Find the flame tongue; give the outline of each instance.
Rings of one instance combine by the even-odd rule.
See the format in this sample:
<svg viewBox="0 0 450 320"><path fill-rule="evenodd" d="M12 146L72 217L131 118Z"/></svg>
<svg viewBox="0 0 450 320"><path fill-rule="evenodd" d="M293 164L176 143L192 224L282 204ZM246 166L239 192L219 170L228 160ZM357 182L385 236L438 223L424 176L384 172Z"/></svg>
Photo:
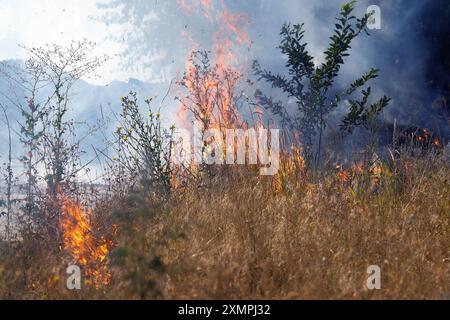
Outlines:
<svg viewBox="0 0 450 320"><path fill-rule="evenodd" d="M247 65L238 59L238 52L250 47L251 42L247 33L248 19L246 14L230 12L223 1L201 0L177 0L180 8L188 15L196 14L196 12L203 13L211 25L211 28L216 29L211 38L213 55L211 57L211 72L201 72L193 59L194 52L200 49L200 45L195 41L194 36L183 30L183 35L188 39L191 45L190 55L186 63L185 84L191 97L198 97L195 108L206 118L210 119L209 128L230 129L236 127L240 116L233 100L237 84ZM178 115L183 124L188 124L187 113L191 101L184 100Z"/></svg>
<svg viewBox="0 0 450 320"><path fill-rule="evenodd" d="M106 259L112 243L104 238L95 236L92 224L92 217L93 213L90 209L86 210L77 202L62 195L63 215L61 221L61 227L63 232L63 236L65 248L69 252L76 263L83 268L85 273L92 281L96 287L108 284L111 276L107 268Z"/></svg>

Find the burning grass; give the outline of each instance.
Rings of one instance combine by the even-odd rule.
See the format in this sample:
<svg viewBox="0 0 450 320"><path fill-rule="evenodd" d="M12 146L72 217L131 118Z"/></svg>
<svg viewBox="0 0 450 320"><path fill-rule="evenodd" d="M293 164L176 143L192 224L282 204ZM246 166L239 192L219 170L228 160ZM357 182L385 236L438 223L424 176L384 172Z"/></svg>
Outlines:
<svg viewBox="0 0 450 320"><path fill-rule="evenodd" d="M371 177L360 176L344 188L338 178L331 174L314 183L302 183L288 193L274 195L269 185L258 180L229 181L212 189L207 195L200 191L187 195L163 217L150 237L160 238L165 229L186 237L171 242L159 253L170 271L165 282L166 298L205 298L226 299L245 298L282 299L374 299L449 298L449 242L448 236L450 203L449 166L436 160L411 160L413 167L394 176L381 174L376 184ZM382 291L367 291L365 284L368 265L380 265L382 272ZM176 266L182 266L181 272Z"/></svg>
<svg viewBox="0 0 450 320"><path fill-rule="evenodd" d="M113 241L95 235L92 219L93 215L92 210L88 209L84 209L80 203L65 196L62 197L63 209L63 216L61 220L61 228L63 232L64 247L71 255L75 264L83 268L86 275L95 287L108 284L110 280L110 273L107 267L107 256Z"/></svg>
<svg viewBox="0 0 450 320"><path fill-rule="evenodd" d="M65 289L64 261L58 255L66 256L63 251L46 253L44 241L37 247L26 247L28 255L22 254L26 241L15 247L13 254L5 255L0 264L0 296L11 298L158 298L172 299L189 298L243 299L247 298L282 299L408 299L417 298L432 299L449 297L449 240L448 236L450 203L450 167L442 156L430 155L422 159L405 157L394 163L384 163L385 169L378 171L360 168L352 170L343 184L335 168L314 181L305 174L294 185L288 173L283 179L285 188L276 187L276 179L245 173L223 174L205 188L194 188L173 196L169 201L157 203L139 192L114 205L98 207L95 211L117 222L119 231L114 240L116 247L109 256L111 260L105 275L111 273L111 282L101 290L85 287L76 293ZM92 214L81 209L79 204L69 201L65 203L70 217L66 230L72 230L72 238L65 234L65 247L81 265L85 258L107 268L102 243L91 238L87 220ZM368 265L380 265L382 272L382 290L366 290L367 269ZM78 230L88 240L77 246Z"/></svg>
<svg viewBox="0 0 450 320"><path fill-rule="evenodd" d="M131 93L131 97L122 99L124 125L118 128L118 157L110 168L112 179L108 180L107 191L87 208L79 202L64 196L62 192L54 192L49 199L62 202L44 213L60 224L51 228L22 224L19 238L0 247L0 298L45 299L93 299L97 298L124 299L375 299L450 298L449 250L450 174L449 162L441 152L443 142L423 128L399 136L398 144L403 145L404 140L412 141L409 146L423 151L416 157L392 155L392 161L341 165L322 169L321 161L308 167L300 141L282 152L280 170L275 177L259 177L257 167L200 166L192 165L175 172L170 158L165 152L163 140L172 140L162 133L160 113L149 112L149 119L140 116L136 94ZM218 29L212 36L212 52L199 51L199 45L187 31L183 33L192 45L183 77L176 82L177 99L180 104L179 117L183 125L195 124L203 135L210 129L219 129L223 136L226 129L242 129L264 127L265 115L259 103L253 103L242 88L249 62L240 52L252 46L246 30L249 22L247 15L230 12L222 1L218 11L210 0L187 1L179 0L178 5L189 15L199 11ZM355 36L337 31L327 55L329 61L315 70L314 83L333 83L325 75L339 71L342 43ZM363 110L371 91L362 91L365 97L348 121L353 126L383 109L389 100L386 96L368 110ZM72 263L82 268L83 285L80 291L68 291L66 268ZM382 290L369 291L366 286L367 268L372 265L382 267ZM291 32L285 25L282 32L297 50L301 28L298 24ZM311 89L309 102L301 103L316 109L317 92L328 91L319 86ZM313 74L312 58L300 51L306 74ZM350 91L376 77L376 69L357 81ZM247 122L239 107L246 104L251 106L252 124ZM344 22L349 15L353 6L352 1L341 8ZM287 81L266 73L273 84ZM317 158L321 160L321 130ZM292 79L296 87L303 75ZM206 141L202 151L206 151L212 142ZM294 63L295 69L303 74L303 69ZM297 52L283 46L286 52ZM312 173L310 167L321 168ZM287 92L293 97L289 84Z"/></svg>

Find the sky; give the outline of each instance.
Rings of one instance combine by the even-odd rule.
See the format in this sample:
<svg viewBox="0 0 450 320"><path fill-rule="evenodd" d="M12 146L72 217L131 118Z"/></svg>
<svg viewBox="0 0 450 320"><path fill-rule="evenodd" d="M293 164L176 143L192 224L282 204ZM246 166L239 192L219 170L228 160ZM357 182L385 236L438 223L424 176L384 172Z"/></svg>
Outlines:
<svg viewBox="0 0 450 320"><path fill-rule="evenodd" d="M186 57L187 40L180 35L185 31L196 37L201 49L210 49L212 34L220 28L203 15L205 8L197 7L197 14L185 14L176 1L189 3L208 2L220 7L221 0L67 0L0 0L0 60L24 58L24 50L17 45L38 46L47 43L66 44L71 41L85 38L98 43L97 50L99 54L108 54L114 58L97 72L101 77L90 81L99 84L107 84L114 80L127 80L133 77L148 82L165 82L183 69ZM439 58L432 55L437 43L443 43L439 37L432 43L424 36L423 27L430 29L437 25L436 21L448 21L432 16L445 10L445 0L360 0L357 9L357 15L361 15L370 4L380 5L382 16L382 28L371 32L371 37L362 37L356 41L351 52L351 58L342 70L340 83L347 84L372 67L380 68L381 77L374 84L375 95L387 94L393 98L391 118L410 118L411 110L407 107L413 103L417 106L413 121L432 118L422 116L429 113L429 106L442 94L427 87L433 77L427 74L430 65L436 65L434 73L443 69L439 64ZM305 22L306 41L318 64L323 56L322 52L326 48L335 16L344 0L223 0L229 12L242 12L249 16L248 32L252 41L252 46L248 53L250 59L259 59L263 66L275 71L283 70L284 60L276 46L280 42L279 31L283 22ZM440 71L443 75L443 86L448 91L446 71Z"/></svg>
<svg viewBox="0 0 450 320"><path fill-rule="evenodd" d="M0 0L0 60L26 58L25 50L18 45L31 47L54 43L63 45L85 38L98 43L96 53L100 55L107 54L113 58L97 71L99 78L83 79L103 87L93 86L83 94L84 99L76 107L78 113L84 113L88 109L117 99L131 90L136 90L142 94L165 96L167 82L184 70L188 52L192 47L192 42L196 42L198 49L211 50L214 33L220 29L225 7L231 13L242 13L248 16L248 24L243 24L251 40L251 46L243 45L238 53L250 66L253 59L258 59L262 66L276 73L285 72L285 60L277 47L280 41L279 31L284 22L305 23L305 39L316 64L320 63L332 32L335 17L343 0L77 0ZM342 70L336 86L343 88L372 67L380 68L380 78L372 83L374 99L386 95L393 99L383 116L388 123L398 122L403 125L431 128L438 130L450 138L449 114L450 86L449 81L450 69L449 18L450 6L448 0L360 0L355 13L360 17L369 5L377 5L381 7L382 21L382 30L373 30L370 37L362 36L354 42L350 57ZM190 13L180 8L179 2L194 3L212 3L216 10L208 16L204 7L196 5ZM333 119L339 120L343 114L333 114ZM106 86L115 80L120 80L125 82ZM128 81L131 77L145 82ZM177 110L171 110L170 115L174 118ZM273 90L268 94L279 98ZM179 108L171 100L171 107ZM140 83L136 89L133 83Z"/></svg>
<svg viewBox="0 0 450 320"><path fill-rule="evenodd" d="M94 18L100 13L96 5L96 1L90 0L0 0L0 60L15 59L25 59L25 51L18 45L29 46L40 46L47 43L67 44L71 41L85 38L98 43L98 51L113 56L119 53L123 48L116 42L108 40L108 34L117 31ZM103 77L94 81L102 83L107 83L114 79L123 79L127 76L119 70L117 58L112 60L98 72Z"/></svg>
<svg viewBox="0 0 450 320"><path fill-rule="evenodd" d="M97 49L100 54L107 53L114 58L97 72L102 76L96 82L105 84L115 80L125 80L132 77L151 82L156 78L169 77L168 72L173 73L172 68L161 77L154 68L148 68L148 64L156 64L172 53L177 53L176 44L170 43L161 51L151 51L146 43L151 43L161 36L177 37L185 24L189 28L197 28L203 36L208 37L211 27L201 15L183 15L176 0L168 0L171 4L162 3L157 0L127 0L123 1L107 0L13 0L0 0L0 60L25 58L25 51L18 45L31 46L38 46L48 43L66 44L71 41L85 38L98 43ZM247 0L245 1L224 1L231 11L242 11L250 16L250 33L255 41L252 53L256 58L259 52L268 51L278 56L275 47L279 28L285 20L302 20L310 27L315 26L315 32L306 36L317 58L320 58L320 49L326 45L330 23L318 24L336 13L342 1L292 0L277 1L269 0ZM99 3L111 3L114 10L120 12L123 4L131 4L133 17L129 15L124 17L135 21L133 26L127 23L115 24L105 24L100 17L107 11L97 7ZM172 11L173 16L161 16L159 20L151 21L153 27L145 21L149 13L160 8ZM116 56L133 49L140 59L131 61L132 67L124 70L123 65L124 56ZM123 35L128 39L122 41L112 40L112 36ZM358 55L358 65L367 64L367 59ZM186 0L193 3L199 0ZM173 60L181 57L168 57ZM261 21L265 29L261 30ZM159 29L157 24L165 27ZM184 63L184 57L179 60ZM163 21L166 17L170 21Z"/></svg>

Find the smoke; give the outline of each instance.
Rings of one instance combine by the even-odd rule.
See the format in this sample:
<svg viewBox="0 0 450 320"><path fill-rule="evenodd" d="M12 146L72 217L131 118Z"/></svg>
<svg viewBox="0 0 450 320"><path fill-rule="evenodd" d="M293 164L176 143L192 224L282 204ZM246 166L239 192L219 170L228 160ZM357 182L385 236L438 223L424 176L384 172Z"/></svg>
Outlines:
<svg viewBox="0 0 450 320"><path fill-rule="evenodd" d="M225 7L232 12L241 12L249 16L248 30L252 44L247 52L240 53L242 60L258 59L264 67L283 74L285 61L276 47L280 41L279 31L283 22L305 23L306 34L305 39L316 63L320 63L332 32L335 17L343 0L285 0L211 1L191 0L152 1L132 0L110 0L100 5L105 11L104 21L110 24L127 24L127 32L116 37L126 42L128 50L124 53L125 69L138 70L150 81L168 81L183 69L190 45L185 36L187 31L201 49L211 49L212 33L217 30L217 17L208 13L208 5L218 8ZM355 13L359 16L365 13L368 5L377 5L381 8L382 30L372 30L370 36L361 36L354 44L347 62L341 73L338 83L343 88L372 67L380 68L380 78L371 83L375 99L385 94L394 99L384 115L387 123L396 120L399 124L433 128L441 131L444 135L448 135L448 113L446 100L448 96L448 58L441 50L448 52L448 2L444 0L360 0ZM190 13L180 7L180 2L190 5Z"/></svg>
<svg viewBox="0 0 450 320"><path fill-rule="evenodd" d="M446 18L436 16L438 9L445 1L402 0L398 1L360 1L355 14L361 16L369 5L378 5L381 10L381 30L372 30L369 37L362 36L355 41L346 64L342 70L338 83L344 87L357 77L372 67L380 68L380 78L371 83L376 98L386 94L393 99L390 106L385 113L386 120L391 123L395 120L402 124L433 128L439 128L444 131L448 131L448 125L443 106L439 105L439 98L445 95L445 86L430 88L430 78L436 76L435 72L429 72L430 67L440 70L441 74L448 75L448 68L443 73L442 59L435 59L435 43L429 42L434 34L426 34L423 28ZM252 23L259 17L265 27L256 29L258 33L253 35L255 42L255 56L260 59L262 64L273 70L283 70L283 59L273 45L279 42L278 30L280 25L285 21L305 23L306 33L305 37L311 51L316 58L316 63L322 62L323 52L328 43L334 17L339 7L340 1L286 1L278 2L267 0L261 3L261 12L253 16ZM440 40L446 39L442 30ZM448 87L448 81L444 82Z"/></svg>

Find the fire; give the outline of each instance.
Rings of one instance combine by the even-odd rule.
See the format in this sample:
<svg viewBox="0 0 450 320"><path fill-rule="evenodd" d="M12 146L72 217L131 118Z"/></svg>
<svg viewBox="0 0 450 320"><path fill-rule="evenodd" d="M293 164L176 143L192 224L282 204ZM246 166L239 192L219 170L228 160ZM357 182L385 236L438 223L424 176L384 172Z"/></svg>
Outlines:
<svg viewBox="0 0 450 320"><path fill-rule="evenodd" d="M417 146L421 146L423 148L430 148L428 147L441 148L442 146L442 142L439 137L435 133L430 130L426 128L419 128L412 132L409 133L409 137L415 142Z"/></svg>
<svg viewBox="0 0 450 320"><path fill-rule="evenodd" d="M305 159L303 155L303 149L292 144L291 152L283 152L281 156L281 162L280 169L278 173L274 178L273 183L273 189L275 193L282 193L290 188L294 189L298 187L306 182L306 164Z"/></svg>
<svg viewBox="0 0 450 320"><path fill-rule="evenodd" d="M107 285L110 281L111 276L107 266L107 258L112 242L102 237L96 237L92 222L93 213L91 209L83 209L79 202L72 200L65 196L62 196L63 214L60 223L63 235L65 249L70 253L76 264L83 268L84 272L92 281L95 287L102 285Z"/></svg>
<svg viewBox="0 0 450 320"><path fill-rule="evenodd" d="M251 42L248 34L245 30L245 26L249 23L248 16L244 14L240 13L230 13L227 9L223 13L223 21L226 26L235 36L238 43L242 45L250 46Z"/></svg>
<svg viewBox="0 0 450 320"><path fill-rule="evenodd" d="M213 128L218 128L223 129L236 127L239 120L239 113L234 104L235 91L236 85L240 78L240 74L230 69L226 69L222 66L217 64L213 66L208 70L199 65L206 61L207 57L205 55L193 52L189 60L189 65L182 82L188 92L188 96L182 99L182 106L184 114L188 110L192 112L196 121L202 126L202 130Z"/></svg>
<svg viewBox="0 0 450 320"><path fill-rule="evenodd" d="M183 11L193 14L196 10L202 10L205 17L209 19L211 19L210 13L212 6L212 0L196 0L192 1L186 0L177 0L177 4L183 9Z"/></svg>
<svg viewBox="0 0 450 320"><path fill-rule="evenodd" d="M189 128L192 121L202 134L210 129L219 129L225 141L227 129L248 128L248 127L238 109L237 102L242 96L242 91L239 87L249 61L248 55L242 54L250 48L251 42L247 32L249 21L247 14L230 11L223 0L177 0L179 8L187 15L191 16L197 14L199 19L206 18L212 32L209 39L198 40L193 33L186 30L181 31L183 38L187 40L190 49L185 64L185 70L181 79L177 83L177 98L180 102L180 108L177 114L181 127ZM188 170L192 173L197 171L193 164ZM205 145L205 152L209 146ZM180 183L175 181L175 185Z"/></svg>
<svg viewBox="0 0 450 320"><path fill-rule="evenodd" d="M441 145L440 140L437 138L435 138L433 142L433 143L436 147L440 147Z"/></svg>
<svg viewBox="0 0 450 320"><path fill-rule="evenodd" d="M421 129L416 135L416 141L419 142L424 143L428 143L430 140L430 134L427 129Z"/></svg>
<svg viewBox="0 0 450 320"><path fill-rule="evenodd" d="M355 178L363 173L365 169L364 164L357 162L355 162L349 169L345 169L343 165L339 164L336 164L335 169L337 170L336 177L339 183L340 184L344 186L350 184Z"/></svg>
<svg viewBox="0 0 450 320"><path fill-rule="evenodd" d="M208 62L209 70L204 70L196 58L206 58L195 56L200 46L190 33L182 31L183 36L188 39L191 48L186 63L186 70L182 81L178 81L188 90L188 97L181 98L181 108L178 114L182 121L187 124L188 111L192 112L196 121L207 127L201 129L220 128L232 129L238 127L239 115L234 99L238 83L242 76L246 64L239 61L237 52L244 47L249 47L251 43L246 30L248 23L248 18L246 14L230 12L223 1L201 0L178 0L179 7L187 14L192 15L198 12L203 13L208 19L212 29L217 31L212 33L211 44L212 54L208 56Z"/></svg>
<svg viewBox="0 0 450 320"><path fill-rule="evenodd" d="M350 182L352 177L350 172L347 170L342 170L337 173L337 177L339 181L341 184L345 184L349 182Z"/></svg>

